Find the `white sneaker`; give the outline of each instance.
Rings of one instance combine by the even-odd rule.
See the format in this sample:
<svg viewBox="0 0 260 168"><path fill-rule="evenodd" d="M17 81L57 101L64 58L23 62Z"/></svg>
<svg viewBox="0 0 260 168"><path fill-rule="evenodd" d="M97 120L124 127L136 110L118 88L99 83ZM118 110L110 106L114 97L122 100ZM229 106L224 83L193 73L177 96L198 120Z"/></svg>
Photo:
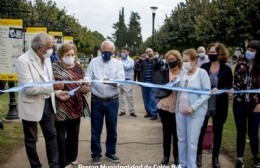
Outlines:
<svg viewBox="0 0 260 168"><path fill-rule="evenodd" d="M76 160L74 161L72 161L71 164L74 165L78 165L80 163Z"/></svg>
<svg viewBox="0 0 260 168"><path fill-rule="evenodd" d="M74 167L70 164L66 166L64 167L66 168L72 168Z"/></svg>

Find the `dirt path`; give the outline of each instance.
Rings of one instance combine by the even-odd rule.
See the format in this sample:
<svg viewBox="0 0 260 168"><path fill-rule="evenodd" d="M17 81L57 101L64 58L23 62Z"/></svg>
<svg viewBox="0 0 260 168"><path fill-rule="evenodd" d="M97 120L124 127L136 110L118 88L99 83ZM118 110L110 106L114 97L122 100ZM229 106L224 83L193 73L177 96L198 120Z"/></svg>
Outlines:
<svg viewBox="0 0 260 168"><path fill-rule="evenodd" d="M143 117L145 113L140 89L138 86L134 86L134 102L136 113L138 116L137 118L133 118L128 114L119 118L118 123L118 135L117 154L121 159L120 165L134 164L141 166L140 168L149 168L145 165L151 165L155 164L158 166L154 166L148 167L151 168L158 168L161 160L163 156L162 141L162 130L160 120L152 121L148 119ZM89 118L85 119L82 119L80 134L80 138L78 160L80 165L73 167L88 167L92 165L91 161L90 152L90 119ZM0 166L2 168L16 168L14 167L26 168L30 167L25 151L24 147L17 151L6 163ZM38 146L38 151L43 168L47 168L48 166L45 150L44 139L40 133L39 139ZM205 150L203 153L203 168L211 168L211 154ZM222 168L233 168L233 163L226 157L220 154L220 162ZM102 147L103 153L105 150L105 138L106 132L105 127L102 134ZM101 160L102 165L114 165L108 161L103 157ZM170 161L173 162L173 157L171 157Z"/></svg>

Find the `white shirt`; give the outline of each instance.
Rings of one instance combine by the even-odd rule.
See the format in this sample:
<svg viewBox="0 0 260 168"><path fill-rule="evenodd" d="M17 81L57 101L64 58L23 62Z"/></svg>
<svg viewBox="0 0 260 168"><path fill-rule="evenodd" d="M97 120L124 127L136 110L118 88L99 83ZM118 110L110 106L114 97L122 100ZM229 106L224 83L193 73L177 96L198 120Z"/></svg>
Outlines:
<svg viewBox="0 0 260 168"><path fill-rule="evenodd" d="M201 67L201 65L210 61L207 55L205 55L204 59L198 58L197 67Z"/></svg>
<svg viewBox="0 0 260 168"><path fill-rule="evenodd" d="M101 56L99 56L91 60L86 73L84 79L88 80L86 81L93 80L102 80L106 79L111 80L125 80L125 75L123 65L120 61L116 59L111 57L110 61L104 62ZM118 88L107 84L104 84L100 82L93 82L91 85L91 92L96 96L102 98L108 98L114 96L118 94Z"/></svg>
<svg viewBox="0 0 260 168"><path fill-rule="evenodd" d="M34 52L36 59L40 66L43 68L43 73L44 71L43 76L45 81L50 81L50 79L48 71L47 66L45 62L47 60L44 60L44 64L42 66L41 60L36 54L35 52ZM45 98L45 99L50 98L50 95L46 95Z"/></svg>
<svg viewBox="0 0 260 168"><path fill-rule="evenodd" d="M42 66L41 60L36 54L34 51L35 57L36 59L39 64L43 69L43 72L45 73L43 73L45 81L50 81L50 79L48 71L47 66L45 62L45 61L44 59L44 63Z"/></svg>

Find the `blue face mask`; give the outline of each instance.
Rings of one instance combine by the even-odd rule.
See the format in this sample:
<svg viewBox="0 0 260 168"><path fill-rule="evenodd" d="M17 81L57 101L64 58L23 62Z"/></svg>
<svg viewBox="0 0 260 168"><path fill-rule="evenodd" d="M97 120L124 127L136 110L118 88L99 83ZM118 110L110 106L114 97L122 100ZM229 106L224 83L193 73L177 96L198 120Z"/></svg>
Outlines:
<svg viewBox="0 0 260 168"><path fill-rule="evenodd" d="M254 59L256 54L255 52L249 51L247 50L245 55L246 55L247 60L249 60L249 61Z"/></svg>
<svg viewBox="0 0 260 168"><path fill-rule="evenodd" d="M121 55L121 57L122 59L126 59L127 56L126 53L122 52Z"/></svg>
<svg viewBox="0 0 260 168"><path fill-rule="evenodd" d="M205 57L205 53L199 53L198 56L199 54L199 58L204 59Z"/></svg>
<svg viewBox="0 0 260 168"><path fill-rule="evenodd" d="M108 52L102 52L102 57L104 61L105 62L109 61L111 57L113 54L114 53Z"/></svg>

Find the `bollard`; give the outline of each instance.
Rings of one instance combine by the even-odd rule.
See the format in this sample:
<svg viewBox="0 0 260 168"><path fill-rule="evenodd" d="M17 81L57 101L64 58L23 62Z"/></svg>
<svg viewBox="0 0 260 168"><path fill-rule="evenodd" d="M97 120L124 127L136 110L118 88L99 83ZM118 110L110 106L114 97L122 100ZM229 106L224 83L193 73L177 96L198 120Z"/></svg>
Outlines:
<svg viewBox="0 0 260 168"><path fill-rule="evenodd" d="M18 114L16 101L15 94L14 92L11 92L9 93L10 97L9 106L9 110L7 115L5 119L8 120L15 120L19 119ZM8 82L9 88L15 87L15 82L11 81Z"/></svg>

